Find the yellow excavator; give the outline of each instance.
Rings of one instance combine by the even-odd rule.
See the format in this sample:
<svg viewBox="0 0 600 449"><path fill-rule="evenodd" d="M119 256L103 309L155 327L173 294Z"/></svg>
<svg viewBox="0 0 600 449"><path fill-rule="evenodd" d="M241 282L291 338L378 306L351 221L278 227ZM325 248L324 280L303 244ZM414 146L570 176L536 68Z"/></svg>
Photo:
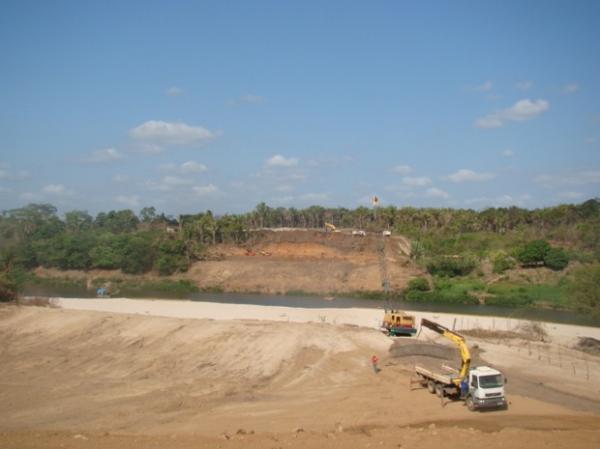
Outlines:
<svg viewBox="0 0 600 449"><path fill-rule="evenodd" d="M440 334L454 342L458 346L461 357L461 367L457 377L452 378L452 383L460 387L460 384L467 375L470 367L471 357L465 338L460 334L432 321L423 318L421 321L421 325L439 334Z"/></svg>
<svg viewBox="0 0 600 449"><path fill-rule="evenodd" d="M326 222L325 225L325 231L328 232L340 232L336 227L335 225Z"/></svg>
<svg viewBox="0 0 600 449"><path fill-rule="evenodd" d="M415 370L417 378L415 382L428 389L429 393L435 393L442 399L446 397L456 400L464 400L470 411L486 408L507 408L508 404L505 396L504 387L506 380L500 371L487 366L471 367L471 355L464 336L442 325L423 318L421 322L421 326L429 329L449 339L457 345L461 356L461 366L459 370L443 366L447 371L451 371L455 375L434 371L422 366L416 365Z"/></svg>

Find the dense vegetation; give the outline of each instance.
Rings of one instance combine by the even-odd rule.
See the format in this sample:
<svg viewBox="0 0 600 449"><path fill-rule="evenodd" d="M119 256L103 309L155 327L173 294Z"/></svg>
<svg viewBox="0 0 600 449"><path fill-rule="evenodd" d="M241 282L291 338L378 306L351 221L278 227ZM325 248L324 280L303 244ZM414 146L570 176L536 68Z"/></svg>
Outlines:
<svg viewBox="0 0 600 449"><path fill-rule="evenodd" d="M480 278L482 260L490 260L494 273L500 274L517 266L528 267L546 266L554 270L562 270L573 260L584 263L584 267L600 261L600 200L592 199L578 205L567 205L531 210L516 208L492 208L481 211L458 209L424 209L387 207L372 209L361 207L353 209L312 206L306 209L272 208L262 203L249 213L216 217L210 211L174 218L157 213L154 207L143 208L137 216L132 210L102 212L93 217L85 211L69 211L60 218L55 207L48 204L32 204L22 208L5 211L0 216L0 298L9 298L15 295L25 272L39 266L57 268L62 270L119 269L124 273L141 274L152 270L163 276L186 271L192 262L204 259L208 246L224 242L238 244L245 242L251 230L276 227L323 228L326 222L341 228L355 228L379 232L385 228L408 236L413 242L413 258L433 275L433 282L409 288L407 299L415 301L433 300L448 302L476 303L482 299L476 292L493 295L485 302L503 301L512 304L529 304L536 301L537 293L522 286L507 285L491 288L483 287ZM563 303L565 288L555 286L551 296L557 304ZM596 306L580 299L582 311ZM573 297L583 298L588 296L573 292Z"/></svg>

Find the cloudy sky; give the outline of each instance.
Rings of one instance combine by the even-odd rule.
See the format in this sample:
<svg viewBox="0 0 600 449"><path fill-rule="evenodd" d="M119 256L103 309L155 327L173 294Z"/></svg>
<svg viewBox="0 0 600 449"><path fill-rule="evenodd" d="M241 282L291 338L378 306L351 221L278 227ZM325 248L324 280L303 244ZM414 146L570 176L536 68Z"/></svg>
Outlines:
<svg viewBox="0 0 600 449"><path fill-rule="evenodd" d="M377 194L384 205L482 208L515 205L531 208L589 199L600 196L600 1L409 2L153 1L101 2L79 1L3 1L0 27L0 210L37 202L51 202L62 210L83 209L93 213L104 210L152 206L171 215L211 209L217 213L249 211L261 200L274 207L312 205L355 207Z"/></svg>

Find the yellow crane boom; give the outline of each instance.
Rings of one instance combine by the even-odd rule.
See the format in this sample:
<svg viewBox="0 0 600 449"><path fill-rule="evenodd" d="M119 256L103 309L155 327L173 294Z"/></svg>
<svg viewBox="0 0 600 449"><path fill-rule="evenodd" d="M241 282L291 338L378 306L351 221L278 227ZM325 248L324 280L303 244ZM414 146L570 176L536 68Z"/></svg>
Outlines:
<svg viewBox="0 0 600 449"><path fill-rule="evenodd" d="M459 347L462 362L458 377L451 380L458 386L467 376L470 368L471 356L464 337L460 334L432 321L423 318L421 321L421 325L426 327L454 342Z"/></svg>

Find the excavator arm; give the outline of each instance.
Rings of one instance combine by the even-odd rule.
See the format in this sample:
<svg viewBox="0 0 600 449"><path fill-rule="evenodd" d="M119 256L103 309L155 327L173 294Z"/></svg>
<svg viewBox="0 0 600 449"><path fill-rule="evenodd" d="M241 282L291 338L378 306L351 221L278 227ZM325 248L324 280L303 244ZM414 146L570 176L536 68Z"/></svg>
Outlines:
<svg viewBox="0 0 600 449"><path fill-rule="evenodd" d="M458 385L467 377L471 360L471 356L464 337L460 334L432 321L423 318L421 321L421 325L451 340L458 346L461 357L461 368L458 377L453 379L453 382Z"/></svg>

